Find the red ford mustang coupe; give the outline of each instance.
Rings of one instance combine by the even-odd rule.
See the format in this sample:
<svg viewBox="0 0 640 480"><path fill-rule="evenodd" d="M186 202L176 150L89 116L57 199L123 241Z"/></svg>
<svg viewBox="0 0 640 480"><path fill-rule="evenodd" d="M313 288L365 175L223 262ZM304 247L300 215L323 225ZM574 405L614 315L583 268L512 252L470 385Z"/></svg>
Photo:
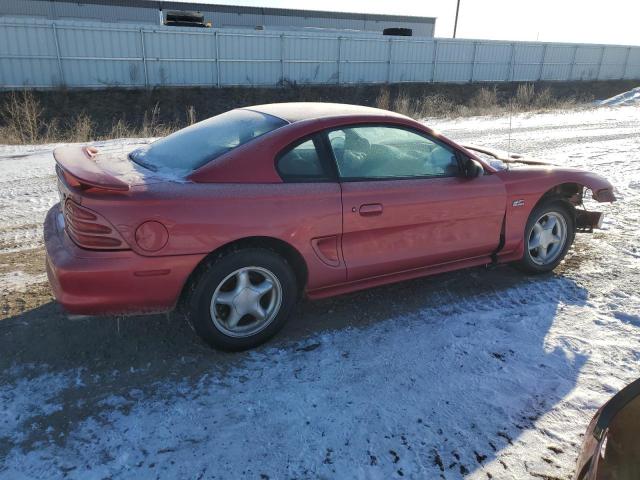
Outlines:
<svg viewBox="0 0 640 480"><path fill-rule="evenodd" d="M275 334L284 324L299 296L320 298L407 279L472 266L514 262L531 274L555 269L570 247L576 231L590 231L600 225L603 214L577 209L587 189L598 202L615 201L611 184L596 174L569 168L560 168L478 147L462 147L410 118L380 109L327 103L283 103L236 109L193 125L128 154L101 153L92 147L69 146L54 151L61 202L50 210L44 227L48 276L57 300L72 314L113 314L168 311L180 305L200 336L212 346L230 350L254 347Z"/></svg>

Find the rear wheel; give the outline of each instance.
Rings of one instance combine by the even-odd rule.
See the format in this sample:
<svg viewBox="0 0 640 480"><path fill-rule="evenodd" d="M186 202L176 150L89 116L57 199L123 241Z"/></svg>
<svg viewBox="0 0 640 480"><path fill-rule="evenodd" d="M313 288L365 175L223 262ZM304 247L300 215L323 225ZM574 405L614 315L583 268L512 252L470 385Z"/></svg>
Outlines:
<svg viewBox="0 0 640 480"><path fill-rule="evenodd" d="M525 247L523 257L517 266L530 273L544 273L552 270L562 261L573 242L575 235L575 224L572 206L561 200L551 200L541 204L534 209L529 218L525 230Z"/></svg>
<svg viewBox="0 0 640 480"><path fill-rule="evenodd" d="M241 350L254 347L266 341L282 328L289 316L298 296L295 275L286 260L270 250L258 248L252 248L233 252L208 263L194 280L187 307L187 316L197 333L211 346L225 350Z"/></svg>

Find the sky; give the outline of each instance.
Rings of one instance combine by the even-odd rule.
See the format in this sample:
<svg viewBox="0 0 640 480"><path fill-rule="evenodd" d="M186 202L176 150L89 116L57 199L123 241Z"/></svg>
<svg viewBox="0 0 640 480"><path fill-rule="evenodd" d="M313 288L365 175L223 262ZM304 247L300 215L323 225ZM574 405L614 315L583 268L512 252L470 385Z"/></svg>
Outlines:
<svg viewBox="0 0 640 480"><path fill-rule="evenodd" d="M534 1L514 0L460 0L460 9L457 37L484 39L597 43L640 45L640 0L538 0ZM305 0L199 0L208 3L317 10L329 10L365 13L394 14L437 17L435 36L440 37L452 37L457 0Z"/></svg>

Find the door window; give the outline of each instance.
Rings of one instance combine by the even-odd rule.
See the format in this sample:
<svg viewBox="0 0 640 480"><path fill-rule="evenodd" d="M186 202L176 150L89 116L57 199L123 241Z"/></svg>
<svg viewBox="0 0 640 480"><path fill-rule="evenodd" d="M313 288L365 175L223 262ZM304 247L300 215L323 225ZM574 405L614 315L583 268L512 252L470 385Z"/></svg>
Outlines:
<svg viewBox="0 0 640 480"><path fill-rule="evenodd" d="M340 177L347 180L366 179L385 179L423 177L445 177L456 176L460 173L455 151L448 146L412 131L400 128L383 126L360 126L343 128L329 132L328 136L336 161Z"/></svg>
<svg viewBox="0 0 640 480"><path fill-rule="evenodd" d="M277 170L283 180L290 182L325 181L329 179L325 171L313 139L309 139L291 148L280 155L277 161Z"/></svg>

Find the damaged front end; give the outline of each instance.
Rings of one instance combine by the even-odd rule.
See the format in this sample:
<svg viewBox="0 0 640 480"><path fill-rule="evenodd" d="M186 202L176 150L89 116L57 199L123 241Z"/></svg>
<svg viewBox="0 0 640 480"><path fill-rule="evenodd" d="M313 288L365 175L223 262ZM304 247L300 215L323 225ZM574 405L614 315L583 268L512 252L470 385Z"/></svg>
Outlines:
<svg viewBox="0 0 640 480"><path fill-rule="evenodd" d="M602 228L604 217L604 213L599 211L593 211L587 210L583 202L584 197L587 191L592 191L591 197L598 202L612 202L616 200L612 187L600 188L594 192L590 186L584 186L579 183L566 183L557 186L546 194L548 196L556 196L565 199L575 207L575 215L576 231L582 233L592 233L594 229L598 229Z"/></svg>
<svg viewBox="0 0 640 480"><path fill-rule="evenodd" d="M594 229L602 228L604 213L597 211L587 211L583 203L583 199L587 191L592 192L591 196L595 201L608 203L616 201L612 185L604 178L596 174L581 170L562 167L524 155L475 145L464 145L464 148L476 155L484 156L484 160L497 170L505 170L509 171L511 166L522 168L544 168L557 179L558 184L543 195L547 197L557 197L567 200L575 207L576 232L592 233Z"/></svg>
<svg viewBox="0 0 640 480"><path fill-rule="evenodd" d="M584 208L582 209L576 209L576 231L581 232L592 233L594 229L598 229L602 228L604 213L596 211L587 211L581 201L580 205ZM605 202L610 203L616 201L612 186L592 191L592 198L598 202L602 203Z"/></svg>
<svg viewBox="0 0 640 480"><path fill-rule="evenodd" d="M583 210L576 209L576 231L583 233L592 233L594 229L598 229L602 228L604 217L604 213L595 211L591 211Z"/></svg>
<svg viewBox="0 0 640 480"><path fill-rule="evenodd" d="M592 197L595 200L599 202L613 202L617 200L613 192L613 188L607 187L609 188L603 188L593 192Z"/></svg>

